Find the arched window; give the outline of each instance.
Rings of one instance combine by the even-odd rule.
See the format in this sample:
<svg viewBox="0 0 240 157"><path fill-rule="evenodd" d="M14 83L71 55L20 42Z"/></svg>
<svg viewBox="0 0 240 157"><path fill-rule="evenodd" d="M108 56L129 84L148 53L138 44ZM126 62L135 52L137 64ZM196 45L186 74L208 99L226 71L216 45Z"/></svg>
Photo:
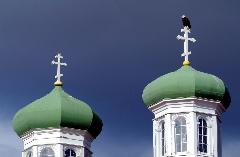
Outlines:
<svg viewBox="0 0 240 157"><path fill-rule="evenodd" d="M43 148L40 154L40 157L55 157L54 152L50 147L45 147L47 148Z"/></svg>
<svg viewBox="0 0 240 157"><path fill-rule="evenodd" d="M202 153L207 153L207 149L208 145L207 140L207 123L205 119L201 118L199 118L198 123L198 151Z"/></svg>
<svg viewBox="0 0 240 157"><path fill-rule="evenodd" d="M160 142L161 156L164 156L166 152L166 144L165 141L166 143L165 138L165 123L166 122L162 121L160 123Z"/></svg>
<svg viewBox="0 0 240 157"><path fill-rule="evenodd" d="M184 117L178 117L175 121L175 148L176 152L183 152L187 151L187 134L186 125L186 121Z"/></svg>
<svg viewBox="0 0 240 157"><path fill-rule="evenodd" d="M76 154L74 150L72 149L69 149L65 150L65 152L64 157L76 157Z"/></svg>

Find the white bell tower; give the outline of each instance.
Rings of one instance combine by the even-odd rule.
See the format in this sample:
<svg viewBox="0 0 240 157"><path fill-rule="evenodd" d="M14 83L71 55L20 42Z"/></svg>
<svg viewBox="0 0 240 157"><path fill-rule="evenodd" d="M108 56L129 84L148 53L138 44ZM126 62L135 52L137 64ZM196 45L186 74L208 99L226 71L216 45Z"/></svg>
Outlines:
<svg viewBox="0 0 240 157"><path fill-rule="evenodd" d="M57 79L51 92L27 105L18 111L13 118L13 127L15 131L22 140L24 145L23 146L22 157L92 157L91 144L101 132L103 124L99 116L93 111L89 105L82 101L75 98L64 91L62 87L63 85L61 78L63 75L61 72L61 66L67 66L67 64L62 62L63 56L59 53L54 57L58 60L51 63L57 65L57 73L55 77Z"/></svg>
<svg viewBox="0 0 240 157"><path fill-rule="evenodd" d="M195 38L189 38L189 35L191 26L189 21L186 16L182 16L184 28L180 30L185 34L182 36L178 35L176 39L184 41L184 51L181 55L185 57L182 68L162 76L148 84L145 88L142 96L144 102L150 111L154 114L153 125L153 156L156 157L222 157L220 126L222 113L230 106L231 99L227 89L223 81L216 76L198 71L190 66L189 58L188 58L191 53L188 49L188 41L196 42Z"/></svg>

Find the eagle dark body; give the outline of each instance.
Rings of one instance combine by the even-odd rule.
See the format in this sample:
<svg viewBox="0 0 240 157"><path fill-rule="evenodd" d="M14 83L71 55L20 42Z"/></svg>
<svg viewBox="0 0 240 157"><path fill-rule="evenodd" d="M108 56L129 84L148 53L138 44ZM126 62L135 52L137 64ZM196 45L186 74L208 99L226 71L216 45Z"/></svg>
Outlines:
<svg viewBox="0 0 240 157"><path fill-rule="evenodd" d="M182 22L184 27L186 26L190 29L191 29L191 25L189 19L185 16L183 14L182 18Z"/></svg>

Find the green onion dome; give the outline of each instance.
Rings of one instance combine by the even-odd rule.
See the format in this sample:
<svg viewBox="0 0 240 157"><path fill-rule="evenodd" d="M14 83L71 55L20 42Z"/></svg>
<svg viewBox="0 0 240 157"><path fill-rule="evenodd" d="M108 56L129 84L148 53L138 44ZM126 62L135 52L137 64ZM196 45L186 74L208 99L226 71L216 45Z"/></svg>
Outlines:
<svg viewBox="0 0 240 157"><path fill-rule="evenodd" d="M231 100L229 93L223 81L217 77L213 75L201 72L196 70L188 65L184 65L179 69L175 71L162 76L153 81L145 87L142 94L143 100L147 107L148 107L165 99L169 99L184 98L190 97L205 98L211 100L219 101L223 104L225 108L229 107Z"/></svg>
<svg viewBox="0 0 240 157"><path fill-rule="evenodd" d="M103 125L102 121L94 111L84 102L72 97L63 90L61 86L56 86L50 93L43 97L31 103L18 111L13 119L13 127L17 134L20 136L29 131L36 128L56 128L65 127L84 130L88 131L95 139L100 133Z"/></svg>

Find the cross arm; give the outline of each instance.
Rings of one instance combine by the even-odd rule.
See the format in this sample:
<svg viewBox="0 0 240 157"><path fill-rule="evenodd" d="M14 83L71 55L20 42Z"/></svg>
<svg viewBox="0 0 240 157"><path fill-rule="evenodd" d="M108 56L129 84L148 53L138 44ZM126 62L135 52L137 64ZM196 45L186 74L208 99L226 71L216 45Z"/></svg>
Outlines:
<svg viewBox="0 0 240 157"><path fill-rule="evenodd" d="M178 35L176 38L179 40L184 40L186 39L182 36Z"/></svg>
<svg viewBox="0 0 240 157"><path fill-rule="evenodd" d="M58 63L53 60L51 63L53 64L57 64Z"/></svg>
<svg viewBox="0 0 240 157"><path fill-rule="evenodd" d="M54 76L56 77L54 78L58 78L63 76L63 74L59 74Z"/></svg>
<svg viewBox="0 0 240 157"><path fill-rule="evenodd" d="M67 66L67 64L65 63L60 63L60 65Z"/></svg>
<svg viewBox="0 0 240 157"><path fill-rule="evenodd" d="M195 38L190 38L187 40L194 42L192 43L196 42L196 39Z"/></svg>
<svg viewBox="0 0 240 157"><path fill-rule="evenodd" d="M63 58L63 56L62 56L58 54L58 55L55 56L55 58Z"/></svg>
<svg viewBox="0 0 240 157"><path fill-rule="evenodd" d="M187 52L185 52L180 55L183 56L184 56L192 54L191 53L191 51Z"/></svg>

